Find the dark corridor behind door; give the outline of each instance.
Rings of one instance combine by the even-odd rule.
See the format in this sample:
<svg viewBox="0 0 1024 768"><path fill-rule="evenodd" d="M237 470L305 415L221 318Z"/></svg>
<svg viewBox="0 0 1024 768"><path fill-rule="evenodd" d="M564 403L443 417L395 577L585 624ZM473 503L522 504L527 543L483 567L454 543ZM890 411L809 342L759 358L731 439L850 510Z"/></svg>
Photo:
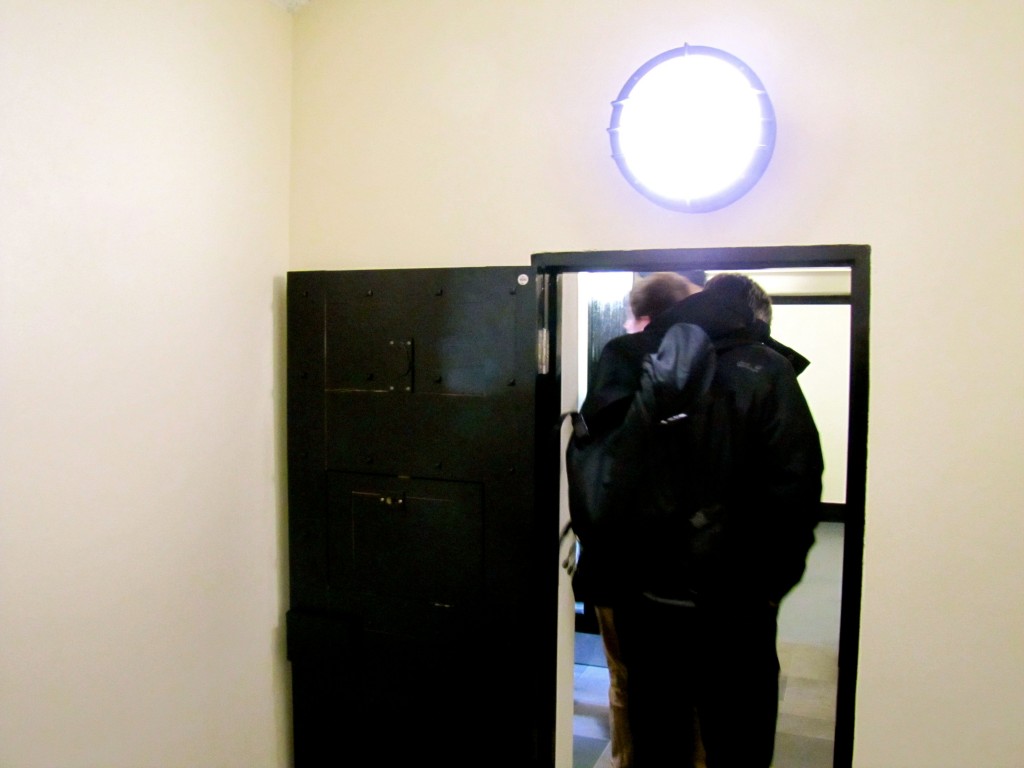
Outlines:
<svg viewBox="0 0 1024 768"><path fill-rule="evenodd" d="M295 763L299 768L315 765L396 765L434 755L445 765L550 766L553 752L557 519L537 508L535 394L544 383L537 366L538 291L532 269L488 268L290 273L288 284L288 420L290 605L288 616L288 653L292 668ZM514 670L520 686L498 700L490 695L490 671L497 664Z"/></svg>

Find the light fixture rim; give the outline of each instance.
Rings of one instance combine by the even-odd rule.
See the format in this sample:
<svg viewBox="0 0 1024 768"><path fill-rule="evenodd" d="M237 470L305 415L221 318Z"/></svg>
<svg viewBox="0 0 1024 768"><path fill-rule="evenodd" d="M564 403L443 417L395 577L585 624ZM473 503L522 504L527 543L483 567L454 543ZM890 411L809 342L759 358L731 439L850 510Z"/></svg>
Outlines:
<svg viewBox="0 0 1024 768"><path fill-rule="evenodd" d="M776 118L774 108L763 82L750 66L733 54L715 47L684 44L683 46L665 51L649 59L634 72L622 87L612 106L612 116L607 130L610 137L613 159L625 179L646 198L667 209L684 212L699 213L717 210L737 201L753 188L762 177L773 155L776 141ZM762 129L762 142L755 151L744 173L732 184L708 196L689 200L672 198L653 191L639 180L629 166L621 150L618 134L622 108L636 84L651 70L668 60L687 56L708 56L728 63L746 79L756 93L761 113Z"/></svg>

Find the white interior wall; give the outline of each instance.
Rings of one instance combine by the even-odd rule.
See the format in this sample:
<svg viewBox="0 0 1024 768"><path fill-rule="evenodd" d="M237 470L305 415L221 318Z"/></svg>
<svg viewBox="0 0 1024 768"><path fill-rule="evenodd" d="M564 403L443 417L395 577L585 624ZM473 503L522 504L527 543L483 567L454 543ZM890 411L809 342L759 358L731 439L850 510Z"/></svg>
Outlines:
<svg viewBox="0 0 1024 768"><path fill-rule="evenodd" d="M7 768L287 766L288 720L281 614L283 509L278 497L278 437L281 432L275 369L282 341L275 320L275 285L287 270L291 16L264 0L0 1L0 764Z"/></svg>
<svg viewBox="0 0 1024 768"><path fill-rule="evenodd" d="M288 159L291 17L264 0L105 2L0 0L0 662L0 764L7 766L286 765L288 744L281 630L280 404L273 354L282 347L272 287L285 268L526 264L532 251L853 242L873 245L871 422L867 537L855 763L860 768L1018 765L1023 753L1024 621L1017 596L1024 590L1020 465L1024 363L1015 355L1024 318L1022 242L1024 7L1014 2L735 0L719 3L509 0L314 0L295 16L295 155ZM765 178L744 199L721 211L695 217L664 211L644 201L616 174L604 130L617 89L648 57L686 42L722 47L746 59L770 89L779 119L779 142Z"/></svg>
<svg viewBox="0 0 1024 768"><path fill-rule="evenodd" d="M1017 766L1024 751L1024 645L1011 641L1024 631L1019 595L1024 591L1020 466L1024 364L1015 352L1024 322L1024 274L1018 257L1024 233L1024 100L1022 92L1024 5L1004 0L957 2L862 0L733 0L710 4L670 0L563 2L536 0L315 1L297 15L291 268L296 269L524 264L537 251L867 242L873 247L869 480L855 763L858 768L940 768L965 765ZM770 90L779 122L775 155L762 181L737 204L703 216L672 213L646 202L617 173L605 134L612 100L631 73L653 55L686 43L721 47L746 60Z"/></svg>
<svg viewBox="0 0 1024 768"><path fill-rule="evenodd" d="M810 406L820 437L825 466L822 478L822 501L829 503L846 503L847 450L849 415L850 355L850 305L806 305L778 304L773 309L772 336L811 360L810 366L799 376L800 386Z"/></svg>

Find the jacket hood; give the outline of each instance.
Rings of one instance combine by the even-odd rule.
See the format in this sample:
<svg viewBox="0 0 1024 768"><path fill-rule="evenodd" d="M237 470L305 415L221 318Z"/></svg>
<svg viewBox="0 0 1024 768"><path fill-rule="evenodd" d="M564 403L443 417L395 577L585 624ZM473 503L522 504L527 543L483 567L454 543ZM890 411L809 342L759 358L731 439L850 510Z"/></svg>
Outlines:
<svg viewBox="0 0 1024 768"><path fill-rule="evenodd" d="M762 334L766 336L767 326L762 323L760 330L756 325L752 311L746 302L720 292L702 291L684 299L656 316L642 333L649 333L660 342L670 327L678 323L687 323L699 326L716 345L734 338L749 341L762 339Z"/></svg>
<svg viewBox="0 0 1024 768"><path fill-rule="evenodd" d="M811 362L799 353L771 337L769 327L764 321L755 319L752 311L745 301L726 293L710 291L701 291L677 303L654 318L643 333L649 333L659 345L670 327L678 323L688 323L699 326L718 348L726 348L735 344L757 342L762 343L785 357L799 376Z"/></svg>

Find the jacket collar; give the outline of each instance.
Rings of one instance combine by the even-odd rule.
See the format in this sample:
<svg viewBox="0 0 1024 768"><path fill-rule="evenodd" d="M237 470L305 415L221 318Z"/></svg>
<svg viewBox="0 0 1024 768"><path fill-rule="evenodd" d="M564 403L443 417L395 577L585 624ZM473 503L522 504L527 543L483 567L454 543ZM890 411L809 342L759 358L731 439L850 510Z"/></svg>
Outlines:
<svg viewBox="0 0 1024 768"><path fill-rule="evenodd" d="M762 343L788 359L796 374L802 373L810 364L809 360L796 351L771 337L769 326L763 321L755 319L752 311L746 303L735 298L718 292L701 291L679 302L656 316L642 333L647 334L652 338L654 349L658 346L670 327L678 323L689 323L701 327L719 350L742 344Z"/></svg>

